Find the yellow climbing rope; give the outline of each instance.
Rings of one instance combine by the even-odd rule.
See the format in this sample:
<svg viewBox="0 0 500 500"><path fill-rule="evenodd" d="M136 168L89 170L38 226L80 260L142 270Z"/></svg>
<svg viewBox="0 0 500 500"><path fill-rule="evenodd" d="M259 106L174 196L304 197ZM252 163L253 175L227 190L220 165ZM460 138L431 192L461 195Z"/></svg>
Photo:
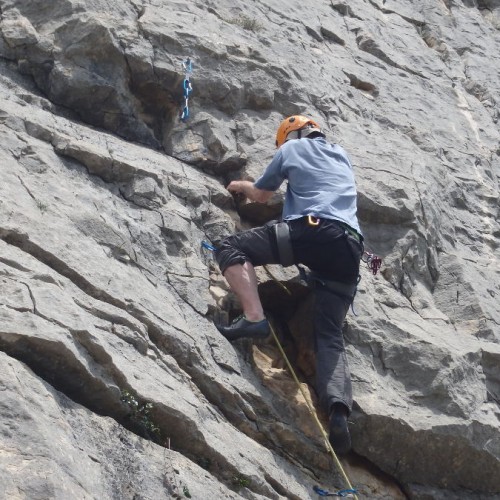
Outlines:
<svg viewBox="0 0 500 500"><path fill-rule="evenodd" d="M271 332L280 352L284 359L287 366L291 373L293 378L306 402L308 409L316 423L324 439L327 449L331 454L337 467L342 475L349 489L354 489L350 481L330 443L327 435L320 421L314 408L310 402L288 358L285 353L283 348L271 324L270 323ZM353 497L357 500L357 496L353 493Z"/></svg>
<svg viewBox="0 0 500 500"><path fill-rule="evenodd" d="M281 287L287 294L291 296L292 294L288 288L282 283L277 278L268 268L265 264L263 267L267 274L271 277L273 281Z"/></svg>

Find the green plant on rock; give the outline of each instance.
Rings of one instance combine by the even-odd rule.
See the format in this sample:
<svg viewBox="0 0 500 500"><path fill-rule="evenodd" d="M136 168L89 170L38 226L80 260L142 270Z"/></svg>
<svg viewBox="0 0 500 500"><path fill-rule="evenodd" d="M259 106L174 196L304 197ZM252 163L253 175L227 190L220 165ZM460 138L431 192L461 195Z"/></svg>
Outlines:
<svg viewBox="0 0 500 500"><path fill-rule="evenodd" d="M251 481L249 478L242 474L238 474L233 477L232 484L238 489L247 487L250 485Z"/></svg>
<svg viewBox="0 0 500 500"><path fill-rule="evenodd" d="M234 24L239 26L246 30L255 32L260 31L263 27L259 21L246 15L242 14L236 18L226 21L232 24Z"/></svg>
<svg viewBox="0 0 500 500"><path fill-rule="evenodd" d="M139 403L136 395L126 390L122 390L120 400L127 405L130 411L129 415L127 417L134 426L138 428L142 435L146 438L159 443L161 436L160 429L154 422L151 414L153 407L153 403Z"/></svg>
<svg viewBox="0 0 500 500"><path fill-rule="evenodd" d="M48 207L49 206L45 203L39 200L36 200L36 204L40 212L44 213L47 211Z"/></svg>

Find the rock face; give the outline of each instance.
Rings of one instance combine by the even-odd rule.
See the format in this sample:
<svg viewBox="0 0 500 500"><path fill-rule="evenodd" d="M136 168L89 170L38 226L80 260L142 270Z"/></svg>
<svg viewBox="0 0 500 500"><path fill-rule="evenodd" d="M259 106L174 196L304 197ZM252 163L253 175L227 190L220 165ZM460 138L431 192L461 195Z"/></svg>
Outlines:
<svg viewBox="0 0 500 500"><path fill-rule="evenodd" d="M203 2L74 0L41 3L24 0L0 0L0 450L0 498L59 498L317 498L313 485L334 491L346 488L272 340L253 345L243 340L231 346L213 327L213 318L233 315L238 308L203 241L215 244L222 236L278 216L282 203L281 191L265 207L232 198L223 186L232 178L256 178L273 155L274 130L284 115L308 113L322 124L330 139L346 147L356 169L359 197L359 216L368 248L384 257L382 273L374 277L364 268L354 310L344 328L353 379L355 410L352 415L353 455L342 462L361 499L500 499L500 207L499 53L500 5L497 0L401 2L382 0L275 2L207 1ZM269 271L291 294L260 269L261 297L311 400L315 401L309 293L292 270L272 266ZM194 61L189 121L178 120L183 98L184 59Z"/></svg>

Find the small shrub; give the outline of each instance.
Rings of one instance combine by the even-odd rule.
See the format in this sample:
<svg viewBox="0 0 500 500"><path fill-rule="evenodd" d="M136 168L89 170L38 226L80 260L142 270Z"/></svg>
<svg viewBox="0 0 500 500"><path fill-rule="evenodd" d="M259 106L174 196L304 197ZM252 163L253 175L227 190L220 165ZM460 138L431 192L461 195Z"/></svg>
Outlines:
<svg viewBox="0 0 500 500"><path fill-rule="evenodd" d="M246 15L243 14L238 17L230 20L228 22L239 26L246 30L254 32L260 31L263 27L259 21Z"/></svg>
<svg viewBox="0 0 500 500"><path fill-rule="evenodd" d="M39 200L37 200L36 203L37 206L40 211L41 212L43 213L47 211L48 207L48 206L46 203L42 202Z"/></svg>
<svg viewBox="0 0 500 500"><path fill-rule="evenodd" d="M122 390L120 400L127 405L130 410L128 417L131 423L138 428L145 438L158 442L159 442L161 436L159 427L153 422L151 414L153 407L153 403L139 403L135 395L126 390Z"/></svg>
<svg viewBox="0 0 500 500"><path fill-rule="evenodd" d="M251 482L249 478L248 478L242 474L237 474L239 475L234 476L232 481L234 486L239 489L240 488L244 488L249 486Z"/></svg>

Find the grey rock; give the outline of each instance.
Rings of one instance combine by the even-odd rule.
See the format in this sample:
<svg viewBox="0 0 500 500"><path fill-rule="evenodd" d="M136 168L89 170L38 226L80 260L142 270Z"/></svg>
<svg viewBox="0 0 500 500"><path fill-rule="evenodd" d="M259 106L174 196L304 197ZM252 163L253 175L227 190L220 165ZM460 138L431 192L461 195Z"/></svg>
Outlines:
<svg viewBox="0 0 500 500"><path fill-rule="evenodd" d="M23 495L29 498L134 498L169 498L190 495L194 498L200 498L206 495L213 498L242 498L224 486L217 479L181 454L157 445L138 437L109 417L100 416L75 403L45 383L25 365L1 352L0 385L2 393L0 408L3 423L0 438L2 449L2 469L10 473L2 475L0 493L4 499L18 497L22 485Z"/></svg>
<svg viewBox="0 0 500 500"><path fill-rule="evenodd" d="M455 498L499 498L500 335L499 206L499 6L494 1L470 1L403 3L390 0L354 0L350 2L248 3L221 1L209 3L73 1L38 4L19 0L3 0L0 27L0 339L2 382L8 405L2 400L1 485L10 498L23 490L33 498L133 498L167 498L183 494L186 485L194 498L313 498L312 484L339 491L345 481L332 471L319 434L311 424L304 399L289 397L296 391L272 342L228 344L212 325L212 318L232 316L238 308L203 241L216 245L224 236L280 215L284 186L265 207L231 197L224 187L233 178L256 179L273 154L275 128L285 115L305 112L321 123L328 137L349 151L358 181L360 219L368 250L384 256L383 270L375 278L363 267L357 298L344 330L353 379L356 408L351 425L355 453L386 474L384 479L350 460L346 465L361 498L404 498L426 499ZM313 388L314 379L309 290L299 280L294 269L259 270L261 296L292 360ZM153 422L170 444L132 420L121 398L126 389L142 404L152 403ZM180 123L184 58L194 60L189 121Z"/></svg>

